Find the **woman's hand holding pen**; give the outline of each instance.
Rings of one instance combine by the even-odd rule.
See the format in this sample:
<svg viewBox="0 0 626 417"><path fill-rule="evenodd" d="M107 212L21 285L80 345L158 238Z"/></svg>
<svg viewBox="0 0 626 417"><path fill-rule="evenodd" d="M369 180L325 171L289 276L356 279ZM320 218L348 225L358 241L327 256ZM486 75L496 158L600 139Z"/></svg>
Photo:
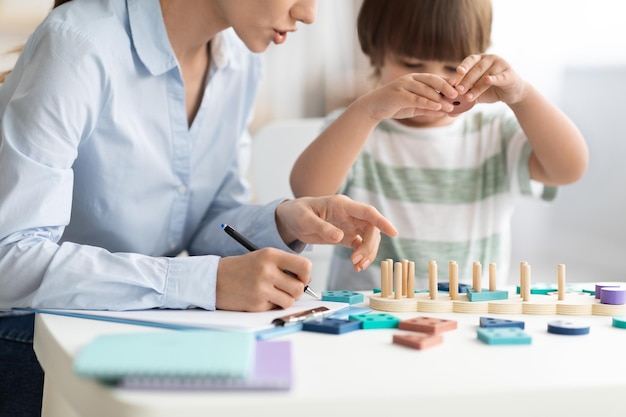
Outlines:
<svg viewBox="0 0 626 417"><path fill-rule="evenodd" d="M393 237L398 233L393 225L372 206L356 202L345 196L337 195L324 197L306 197L293 200L288 200L279 205L276 210L276 220L279 232L284 241L288 243L298 240L305 243L316 244L338 244L354 249L351 258L356 271L366 269L375 258L378 250L381 232Z"/></svg>
<svg viewBox="0 0 626 417"><path fill-rule="evenodd" d="M216 308L224 310L247 311L266 311L278 307L285 308L289 307L302 296L305 287L311 280L312 265L310 260L302 256L290 253L274 248L262 248L244 255L224 257L220 259L217 275L216 292ZM291 271L293 275L286 274L284 270Z"/></svg>
<svg viewBox="0 0 626 417"><path fill-rule="evenodd" d="M307 197L285 201L278 206L275 213L278 230L283 240L288 244L298 240L304 243L317 244L339 244L353 248L352 260L357 271L368 267L377 254L381 232L394 237L397 233L394 226L372 206L354 201L345 196L334 195L323 197ZM252 249L251 253L245 255L225 257L220 260L217 273L216 294L216 308L227 310L250 311L265 311L277 307L285 308L291 306L303 293L305 286L309 284L312 270L311 261L304 257L273 248Z"/></svg>

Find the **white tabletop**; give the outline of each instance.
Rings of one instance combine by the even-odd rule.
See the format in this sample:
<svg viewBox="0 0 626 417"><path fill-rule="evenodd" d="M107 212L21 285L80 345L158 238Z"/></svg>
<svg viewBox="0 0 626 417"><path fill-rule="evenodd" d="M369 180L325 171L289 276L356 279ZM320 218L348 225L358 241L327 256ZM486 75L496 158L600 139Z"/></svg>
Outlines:
<svg viewBox="0 0 626 417"><path fill-rule="evenodd" d="M229 416L316 417L341 414L378 417L401 413L426 416L589 416L594 415L623 416L625 407L623 396L626 391L626 329L613 328L611 316L554 316L447 313L391 313L401 318L427 316L457 320L459 329L443 333L443 344L423 350L416 350L392 344L392 335L404 332L397 329L360 330L338 335L304 332L281 336L292 341L294 358L294 386L289 392L218 392L134 391L105 387L94 381L81 379L72 373L72 361L79 349L99 334L158 330L153 328L44 314L37 314L35 334L35 351L45 371L44 417L61 416L55 409L51 396L59 396L68 408L80 416ZM532 345L491 346L476 339L480 315L525 321L527 333L532 337ZM547 322L556 319L584 321L591 325L590 334L581 336L564 336L547 333ZM62 417L69 417L66 408Z"/></svg>

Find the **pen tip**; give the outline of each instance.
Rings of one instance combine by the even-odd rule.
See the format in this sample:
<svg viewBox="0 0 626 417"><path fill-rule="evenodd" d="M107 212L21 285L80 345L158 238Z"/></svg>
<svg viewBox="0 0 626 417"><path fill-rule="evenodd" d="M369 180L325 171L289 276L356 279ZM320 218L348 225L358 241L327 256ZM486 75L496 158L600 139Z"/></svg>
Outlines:
<svg viewBox="0 0 626 417"><path fill-rule="evenodd" d="M221 228L224 229L226 226L226 224L221 224Z"/></svg>
<svg viewBox="0 0 626 417"><path fill-rule="evenodd" d="M321 300L321 297L314 291L309 287L307 285L307 288L305 290L306 293L315 298L319 300Z"/></svg>

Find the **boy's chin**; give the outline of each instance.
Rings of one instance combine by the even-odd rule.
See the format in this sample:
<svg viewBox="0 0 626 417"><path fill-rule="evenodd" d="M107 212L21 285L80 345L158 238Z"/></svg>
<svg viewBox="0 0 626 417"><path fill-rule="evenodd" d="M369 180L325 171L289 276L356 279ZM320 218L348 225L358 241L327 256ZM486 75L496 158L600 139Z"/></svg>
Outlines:
<svg viewBox="0 0 626 417"><path fill-rule="evenodd" d="M419 127L426 128L444 126L450 124L457 115L445 114L439 116L418 116L413 118L400 120L402 124L412 127Z"/></svg>

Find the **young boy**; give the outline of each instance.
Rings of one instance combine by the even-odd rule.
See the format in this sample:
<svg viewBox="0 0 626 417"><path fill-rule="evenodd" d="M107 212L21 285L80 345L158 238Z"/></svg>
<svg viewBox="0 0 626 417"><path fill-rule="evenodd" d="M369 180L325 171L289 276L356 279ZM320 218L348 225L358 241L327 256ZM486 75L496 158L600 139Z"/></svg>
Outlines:
<svg viewBox="0 0 626 417"><path fill-rule="evenodd" d="M576 181L584 174L588 161L588 150L581 133L567 117L515 72L502 57L485 53L490 43L492 8L489 0L455 0L387 1L365 0L358 16L358 34L362 50L370 59L379 87L357 99L342 112L334 112L328 117L333 120L299 157L291 174L291 186L296 196L340 193L373 205L395 224L399 232L395 240L384 236L374 265L365 272L354 266L349 250L338 248L334 251L329 278L329 289L367 290L380 285L380 261L387 258L415 260L417 285L426 285L428 260L436 260L446 271L449 260L458 262L460 281L471 282L472 262L497 263L500 284L507 282L510 261L511 219L515 202L520 195L550 200L556 195L556 186ZM502 102L507 106L494 106L462 112L476 103Z"/></svg>

